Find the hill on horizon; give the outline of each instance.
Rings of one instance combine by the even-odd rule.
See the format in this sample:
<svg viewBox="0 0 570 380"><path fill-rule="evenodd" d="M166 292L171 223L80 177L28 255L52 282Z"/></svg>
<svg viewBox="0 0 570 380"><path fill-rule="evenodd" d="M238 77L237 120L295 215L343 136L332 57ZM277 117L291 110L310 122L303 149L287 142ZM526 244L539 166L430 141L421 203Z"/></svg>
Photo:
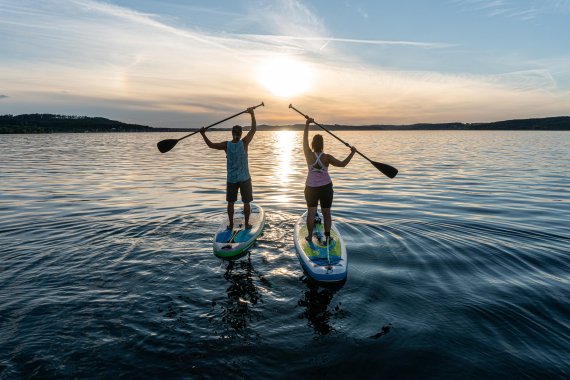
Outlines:
<svg viewBox="0 0 570 380"><path fill-rule="evenodd" d="M125 123L101 117L76 116L48 114L23 114L21 115L0 115L0 134L29 133L58 133L115 132L187 132L196 131L198 128L159 128L143 125ZM554 117L523 119L517 119L483 123L463 123L459 122L445 123L420 123L408 125L387 125L383 124L363 125L323 125L328 129L337 130L468 130L570 130L570 116L559 116ZM257 126L259 131L291 130L303 130L305 124L283 125L278 126L262 124ZM212 128L212 130L225 130L225 128Z"/></svg>

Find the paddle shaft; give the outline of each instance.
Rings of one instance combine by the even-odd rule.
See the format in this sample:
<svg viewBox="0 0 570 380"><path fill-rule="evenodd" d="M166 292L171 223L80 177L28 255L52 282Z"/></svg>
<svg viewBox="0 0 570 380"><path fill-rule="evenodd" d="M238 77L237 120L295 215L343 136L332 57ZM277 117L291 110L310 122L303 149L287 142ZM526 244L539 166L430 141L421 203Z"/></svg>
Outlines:
<svg viewBox="0 0 570 380"><path fill-rule="evenodd" d="M324 127L315 121L313 120L314 124L321 128L322 129L327 132L345 145L350 148L351 146L346 142ZM307 119L309 119L309 116L304 114L293 106L291 103L288 108L291 108L303 116ZM371 163L373 163L373 161L359 151L355 150L358 154L367 160Z"/></svg>
<svg viewBox="0 0 570 380"><path fill-rule="evenodd" d="M247 109L231 116L203 128L207 129L231 119L236 117L242 114L247 113ZM178 141L180 141L195 134L200 132L200 130L198 130L183 137L178 139ZM261 106L265 106L263 102L251 108L255 109Z"/></svg>

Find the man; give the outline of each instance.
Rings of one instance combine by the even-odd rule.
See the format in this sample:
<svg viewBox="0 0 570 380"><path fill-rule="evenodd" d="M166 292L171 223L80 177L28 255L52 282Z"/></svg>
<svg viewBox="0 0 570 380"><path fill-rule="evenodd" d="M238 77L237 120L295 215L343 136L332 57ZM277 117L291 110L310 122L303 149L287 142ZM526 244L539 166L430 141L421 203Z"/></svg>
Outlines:
<svg viewBox="0 0 570 380"><path fill-rule="evenodd" d="M216 143L211 142L205 134L206 128L201 128L200 132L208 147L218 150L225 150L227 159L227 185L226 192L227 210L229 221L228 229L233 230L234 205L237 199L237 192L240 191L241 197L244 204L245 230L253 227L249 223L249 219L251 212L251 208L250 204L253 200L252 183L248 165L248 147L251 142L256 131L256 121L254 113L254 107L249 107L246 112L251 115L251 128L247 135L242 139L242 127L237 125L232 128L232 140Z"/></svg>

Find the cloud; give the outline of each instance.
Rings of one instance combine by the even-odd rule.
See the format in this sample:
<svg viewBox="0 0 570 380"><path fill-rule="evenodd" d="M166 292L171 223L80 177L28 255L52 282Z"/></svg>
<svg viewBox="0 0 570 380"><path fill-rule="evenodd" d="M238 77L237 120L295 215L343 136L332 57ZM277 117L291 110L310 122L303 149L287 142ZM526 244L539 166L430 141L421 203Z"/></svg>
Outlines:
<svg viewBox="0 0 570 380"><path fill-rule="evenodd" d="M300 41L325 43L336 42L354 44L374 45L395 46L415 47L422 48L448 48L458 46L455 44L432 42L407 41L387 40L355 39L320 36L300 36L266 35L253 35L241 34L239 38L249 40L283 46L284 45Z"/></svg>
<svg viewBox="0 0 570 380"><path fill-rule="evenodd" d="M452 4L459 7L465 11L475 11L482 12L490 17L501 17L514 18L523 21L531 20L542 16L546 14L559 13L570 13L570 0L449 0Z"/></svg>
<svg viewBox="0 0 570 380"><path fill-rule="evenodd" d="M295 0L285 0L283 1L266 3L264 7L252 9L252 13L258 15L257 20L263 25L271 29L267 31L279 34L295 36L316 35L321 34L326 32L325 22L307 5L303 2Z"/></svg>
<svg viewBox="0 0 570 380"><path fill-rule="evenodd" d="M0 99L4 99L9 97L6 95L0 94Z"/></svg>
<svg viewBox="0 0 570 380"><path fill-rule="evenodd" d="M359 4L354 4L350 2L346 1L344 5L347 9L355 11L359 16L365 19L369 19L369 15L367 11Z"/></svg>
<svg viewBox="0 0 570 380"><path fill-rule="evenodd" d="M41 111L62 113L65 109L74 114L101 115L131 122L161 126L202 125L263 101L268 105L263 110L263 123L296 123L298 118L286 108L291 100L323 116L323 122L360 124L384 122L397 123L458 120L477 121L518 116L557 113L567 108L569 96L559 91L547 65L535 70L517 68L498 75L478 75L404 69L396 67L387 68L370 63L352 51L348 54L346 48L397 48L429 54L432 49L445 49L455 46L441 42L395 41L344 38L332 35L323 22L306 4L298 1L269 2L242 15L240 22L258 23L264 30L261 34L202 31L195 28L174 26L163 17L111 4L88 0L29 2L24 0L12 4L0 3L0 33L12 37L0 40L0 50L7 53L0 58L0 81L5 92L13 96L14 107L25 113ZM312 91L293 99L273 97L255 78L258 64L277 54L287 54L311 68L315 75Z"/></svg>
<svg viewBox="0 0 570 380"><path fill-rule="evenodd" d="M367 12L360 6L357 6L357 10L360 15L364 18L366 19L370 17L369 16Z"/></svg>
<svg viewBox="0 0 570 380"><path fill-rule="evenodd" d="M570 93L553 96L552 89L553 83L547 72L512 72L487 76L463 74L454 75L423 71L391 71L373 68L337 67L322 75L331 80L321 81L319 88L319 93L331 95L322 97L306 97L302 101L312 108L311 113L318 111L321 115L319 119L326 123L354 124L357 119L359 124L374 123L405 123L458 121L470 122L499 120L508 118L549 116L555 114L563 114L565 108L570 102Z"/></svg>

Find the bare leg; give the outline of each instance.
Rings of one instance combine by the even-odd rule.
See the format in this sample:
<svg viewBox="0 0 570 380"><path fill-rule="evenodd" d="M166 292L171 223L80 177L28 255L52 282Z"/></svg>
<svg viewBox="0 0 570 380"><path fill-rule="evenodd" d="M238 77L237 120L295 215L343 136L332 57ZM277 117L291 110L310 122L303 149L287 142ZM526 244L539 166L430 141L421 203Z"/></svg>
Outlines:
<svg viewBox="0 0 570 380"><path fill-rule="evenodd" d="M245 229L248 229L253 227L249 224L249 220L251 212L251 206L249 202L248 203L244 203L244 209L245 225Z"/></svg>
<svg viewBox="0 0 570 380"><path fill-rule="evenodd" d="M326 235L330 234L331 226L331 208L321 208L324 220L324 227L325 233Z"/></svg>
<svg viewBox="0 0 570 380"><path fill-rule="evenodd" d="M233 229L233 225L234 209L234 202L228 202L227 209L228 216L229 220L229 225L228 227L230 230Z"/></svg>
<svg viewBox="0 0 570 380"><path fill-rule="evenodd" d="M307 219L307 226L308 234L306 238L307 241L312 241L312 238L315 221L315 215L317 208L318 207L310 207L308 208Z"/></svg>

